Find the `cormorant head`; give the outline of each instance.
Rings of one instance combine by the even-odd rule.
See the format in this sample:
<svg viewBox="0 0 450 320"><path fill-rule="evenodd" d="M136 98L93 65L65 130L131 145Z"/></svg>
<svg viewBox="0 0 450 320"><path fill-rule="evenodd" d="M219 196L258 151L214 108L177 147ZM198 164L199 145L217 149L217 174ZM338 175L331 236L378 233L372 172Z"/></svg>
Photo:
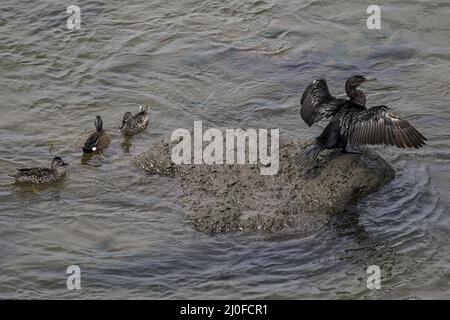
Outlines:
<svg viewBox="0 0 450 320"><path fill-rule="evenodd" d="M348 96L352 100L356 103L361 105L364 106L366 105L366 99L365 95L361 90L357 90L357 87L364 83L375 80L377 79L373 78L369 79L361 75L354 75L347 80L345 85L345 89Z"/></svg>
<svg viewBox="0 0 450 320"><path fill-rule="evenodd" d="M101 132L103 129L103 122L101 116L96 116L96 118L94 122L96 130L99 132Z"/></svg>
<svg viewBox="0 0 450 320"><path fill-rule="evenodd" d="M63 167L68 166L68 163L66 163L60 158L62 157L56 156L58 157L54 157L51 162L51 169L54 170L58 169L59 167Z"/></svg>
<svg viewBox="0 0 450 320"><path fill-rule="evenodd" d="M121 127L120 125L119 129L122 129L128 120L132 118L132 113L130 112L126 112L123 117Z"/></svg>
<svg viewBox="0 0 450 320"><path fill-rule="evenodd" d="M346 89L348 86L349 90L351 88L355 88L366 82L368 82L376 80L375 78L367 78L361 75L354 75L348 79L346 83Z"/></svg>

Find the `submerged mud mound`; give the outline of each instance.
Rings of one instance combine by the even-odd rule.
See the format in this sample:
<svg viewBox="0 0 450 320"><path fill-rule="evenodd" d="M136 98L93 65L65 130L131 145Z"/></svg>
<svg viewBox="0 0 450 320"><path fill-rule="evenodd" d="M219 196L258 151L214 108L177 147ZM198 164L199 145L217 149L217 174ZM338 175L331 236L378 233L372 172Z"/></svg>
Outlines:
<svg viewBox="0 0 450 320"><path fill-rule="evenodd" d="M324 151L310 170L302 171L295 164L296 157L307 145L299 141L293 141L280 137L279 156L279 172L275 175L260 175L260 164L254 165L216 165L174 165L171 160L172 144L169 139L162 140L152 146L150 150L138 156L135 160L136 164L150 173L171 175L178 180L184 193L189 215L198 230L209 232L217 232L258 229L269 230L277 230L288 226L292 227L309 228L318 221L325 219L331 214L343 211L347 205L368 194L394 178L394 171L390 165L374 152L365 150L362 154L343 154L339 151Z"/></svg>

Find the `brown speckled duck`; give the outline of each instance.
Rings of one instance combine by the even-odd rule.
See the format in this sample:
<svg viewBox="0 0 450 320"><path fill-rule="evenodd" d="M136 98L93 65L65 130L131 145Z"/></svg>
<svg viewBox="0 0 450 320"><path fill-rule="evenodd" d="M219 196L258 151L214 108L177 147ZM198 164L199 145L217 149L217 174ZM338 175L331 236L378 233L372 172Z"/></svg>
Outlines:
<svg viewBox="0 0 450 320"><path fill-rule="evenodd" d="M139 112L134 115L130 112L126 112L123 117L121 126L119 128L123 134L130 136L134 135L142 131L147 127L149 120L149 106L144 107L140 106Z"/></svg>
<svg viewBox="0 0 450 320"><path fill-rule="evenodd" d="M109 136L103 128L103 122L101 116L97 116L94 122L96 130L90 134L85 143L82 149L84 153L91 153L96 151L100 151L104 149L109 146L111 140Z"/></svg>
<svg viewBox="0 0 450 320"><path fill-rule="evenodd" d="M16 173L8 176L15 178L17 184L18 183L43 184L48 184L57 181L61 179L65 176L66 172L66 167L68 164L63 161L60 157L54 157L51 162L50 168L26 168L18 169Z"/></svg>

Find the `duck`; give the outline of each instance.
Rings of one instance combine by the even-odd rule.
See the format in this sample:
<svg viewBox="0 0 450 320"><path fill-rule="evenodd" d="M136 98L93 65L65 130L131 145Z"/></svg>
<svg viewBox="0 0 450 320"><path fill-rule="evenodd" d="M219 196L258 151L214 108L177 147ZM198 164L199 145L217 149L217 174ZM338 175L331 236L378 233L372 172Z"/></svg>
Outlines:
<svg viewBox="0 0 450 320"><path fill-rule="evenodd" d="M361 75L353 75L345 82L345 90L348 98L336 98L331 95L325 79L317 79L308 85L301 98L301 117L309 127L323 118L330 120L328 124L312 144L307 147L298 161L299 166L309 167L323 150L341 148L344 153L361 153L347 150L349 146L356 147L367 145L390 145L402 148L420 148L424 146L427 139L405 119L385 105L374 106L370 108L366 108L366 97L363 91L357 88L363 84L377 79L367 78Z"/></svg>
<svg viewBox="0 0 450 320"><path fill-rule="evenodd" d="M95 117L94 123L96 130L90 134L86 140L82 149L84 153L88 153L97 152L102 150L108 147L111 141L109 136L103 128L103 121L100 115Z"/></svg>
<svg viewBox="0 0 450 320"><path fill-rule="evenodd" d="M124 135L132 136L146 129L149 121L149 110L150 110L149 106L144 106L146 107L139 106L139 112L133 115L130 111L126 112L123 116L122 123L119 128Z"/></svg>
<svg viewBox="0 0 450 320"><path fill-rule="evenodd" d="M61 180L66 174L66 167L69 165L61 159L62 158L58 156L53 158L50 164L50 168L40 167L29 168L25 168L17 169L17 173L13 174L8 175L14 178L16 183L42 184L48 184L57 181Z"/></svg>

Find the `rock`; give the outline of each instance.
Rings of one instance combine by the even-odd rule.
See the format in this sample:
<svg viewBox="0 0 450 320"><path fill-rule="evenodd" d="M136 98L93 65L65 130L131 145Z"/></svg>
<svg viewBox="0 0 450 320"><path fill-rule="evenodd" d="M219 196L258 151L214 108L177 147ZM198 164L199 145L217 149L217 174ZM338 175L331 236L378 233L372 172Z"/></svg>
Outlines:
<svg viewBox="0 0 450 320"><path fill-rule="evenodd" d="M374 191L394 177L394 171L391 166L373 151L363 150L362 154L343 154L338 150L323 152L313 167L305 172L299 169L295 163L296 157L308 144L281 137L279 154L280 164L278 174L271 176L261 175L259 165L176 165L171 162L172 145L169 139L162 140L152 146L150 150L138 156L135 160L136 165L153 174L164 174L172 176L179 181L185 196L188 213L197 229L206 232L221 232L239 230L277 230L287 227L311 228L317 221L327 219L329 215L341 212L350 204Z"/></svg>

